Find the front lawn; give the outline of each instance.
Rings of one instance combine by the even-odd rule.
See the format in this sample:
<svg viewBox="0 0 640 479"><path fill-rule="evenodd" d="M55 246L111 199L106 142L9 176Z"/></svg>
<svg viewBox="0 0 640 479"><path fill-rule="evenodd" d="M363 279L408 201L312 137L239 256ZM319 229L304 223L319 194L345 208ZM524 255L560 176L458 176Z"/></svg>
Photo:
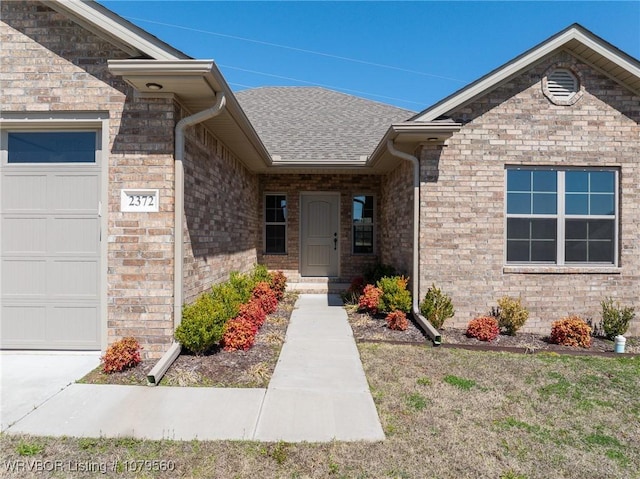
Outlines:
<svg viewBox="0 0 640 479"><path fill-rule="evenodd" d="M64 471L58 477L96 477L96 472L67 469L77 465L106 464L106 474L99 473L100 477L289 478L515 478L640 479L640 358L611 358L560 356L554 354L522 355L432 348L423 346L376 344L359 344L362 360L387 438L381 443L290 444L286 443L141 441L126 438L104 439L48 438L1 435L2 477L44 477L35 471L8 472L8 466L20 461L27 465L60 460ZM167 468L170 463L172 471L153 470Z"/></svg>

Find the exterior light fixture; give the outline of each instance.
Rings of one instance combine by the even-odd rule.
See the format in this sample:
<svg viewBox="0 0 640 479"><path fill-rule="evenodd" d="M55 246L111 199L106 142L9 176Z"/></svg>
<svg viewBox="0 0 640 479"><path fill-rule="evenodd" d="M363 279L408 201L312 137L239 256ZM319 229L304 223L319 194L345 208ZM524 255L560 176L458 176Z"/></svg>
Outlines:
<svg viewBox="0 0 640 479"><path fill-rule="evenodd" d="M162 89L164 87L160 84L151 82L150 83L146 83L146 87L151 90L157 91Z"/></svg>

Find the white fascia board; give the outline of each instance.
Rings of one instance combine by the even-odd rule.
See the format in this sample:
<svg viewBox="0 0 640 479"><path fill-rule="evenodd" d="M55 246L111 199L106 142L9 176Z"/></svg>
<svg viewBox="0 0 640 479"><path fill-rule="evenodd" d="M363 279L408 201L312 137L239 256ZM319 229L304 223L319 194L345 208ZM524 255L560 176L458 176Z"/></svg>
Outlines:
<svg viewBox="0 0 640 479"><path fill-rule="evenodd" d="M69 0L49 0L42 3L61 13L65 12L76 18L81 23L85 23L85 27L93 27L101 32L103 36L113 39L119 43L131 46L136 50L154 59L172 60L189 58L187 56L143 30L118 16L101 5L93 1Z"/></svg>
<svg viewBox="0 0 640 479"><path fill-rule="evenodd" d="M215 65L213 60L128 60L108 60L109 69L112 74L120 76L137 75L200 75L213 72Z"/></svg>
<svg viewBox="0 0 640 479"><path fill-rule="evenodd" d="M388 140L396 140L401 134L415 136L413 143L417 144L426 141L433 136L449 137L461 129L462 124L458 123L448 122L420 123L422 122L405 122L392 124L369 157L366 165L373 166L387 153L387 144Z"/></svg>
<svg viewBox="0 0 640 479"><path fill-rule="evenodd" d="M411 120L418 122L426 122L431 121L461 106L490 91L553 52L560 49L571 40L576 40L616 64L635 75L640 77L640 69L623 57L574 27L536 48L532 51L498 69L493 73L488 75L439 103Z"/></svg>

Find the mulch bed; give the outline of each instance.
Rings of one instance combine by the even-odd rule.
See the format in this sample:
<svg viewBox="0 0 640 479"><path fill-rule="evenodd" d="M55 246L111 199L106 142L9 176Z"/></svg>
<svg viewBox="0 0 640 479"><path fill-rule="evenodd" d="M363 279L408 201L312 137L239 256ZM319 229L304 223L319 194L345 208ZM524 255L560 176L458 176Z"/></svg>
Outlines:
<svg viewBox="0 0 640 479"><path fill-rule="evenodd" d="M182 386L249 387L266 387L274 370L285 336L291 313L297 298L297 293L286 293L275 312L269 315L257 335L254 346L246 351L228 351L218 348L205 355L197 356L183 353L174 362L160 382L159 385ZM135 367L118 373L104 374L99 367L87 375L79 382L100 384L147 385L146 376L158 360L145 360Z"/></svg>
<svg viewBox="0 0 640 479"><path fill-rule="evenodd" d="M547 337L530 333L519 332L516 336L500 335L494 340L490 342L484 342L466 336L466 329L445 328L440 331L442 335L442 343L439 347L448 348L459 348L477 350L514 352L523 353L553 352L559 354L618 356L614 351L614 342L601 337L593 337L591 348L570 347L550 343ZM347 305L346 308L355 339L360 342L384 342L398 344L423 344L432 345L431 340L416 323L410 320L409 327L406 331L393 331L388 328L383 315L372 315L358 311L356 305ZM640 354L640 338L628 337L625 352L629 354Z"/></svg>

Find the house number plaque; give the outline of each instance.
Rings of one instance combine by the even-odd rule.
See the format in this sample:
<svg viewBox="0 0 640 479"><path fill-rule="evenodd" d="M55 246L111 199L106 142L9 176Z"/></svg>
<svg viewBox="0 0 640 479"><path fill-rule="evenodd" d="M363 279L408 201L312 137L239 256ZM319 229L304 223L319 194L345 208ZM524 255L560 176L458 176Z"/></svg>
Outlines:
<svg viewBox="0 0 640 479"><path fill-rule="evenodd" d="M159 189L145 189L127 190L123 189L121 192L121 212L159 212Z"/></svg>

